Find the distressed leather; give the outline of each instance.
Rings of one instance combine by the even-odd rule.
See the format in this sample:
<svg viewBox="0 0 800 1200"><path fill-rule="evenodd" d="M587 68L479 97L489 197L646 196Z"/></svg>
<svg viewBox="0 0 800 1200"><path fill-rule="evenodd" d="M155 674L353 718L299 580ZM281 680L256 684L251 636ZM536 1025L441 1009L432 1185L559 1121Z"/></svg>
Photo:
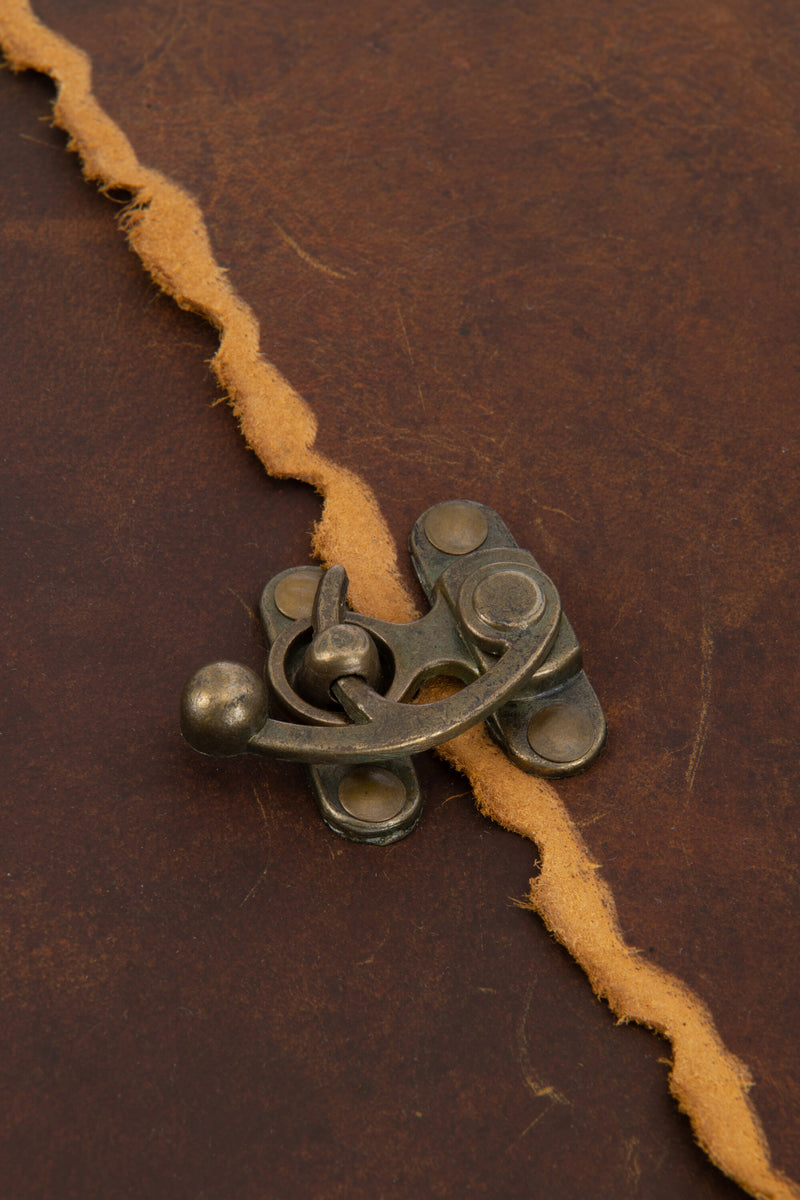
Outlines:
<svg viewBox="0 0 800 1200"><path fill-rule="evenodd" d="M322 449L368 478L400 543L417 515L436 500L466 495L494 506L557 582L612 728L606 757L587 775L559 785L615 895L627 937L704 997L728 1046L748 1063L776 1165L798 1176L796 705L797 351L797 22L791 6L569 3L563 6L226 4L114 8L77 0L39 5L39 16L92 55L96 93L147 162L186 184L203 205L218 255L261 320L264 350L318 412ZM533 847L477 817L462 780L429 756L421 762L428 812L415 836L385 852L338 842L319 822L298 767L247 760L214 763L194 756L177 737L176 698L186 674L208 658L263 659L253 610L263 581L304 560L318 501L304 486L268 480L244 446L203 365L216 347L212 331L156 294L114 226L114 203L95 194L46 122L51 91L39 77L1 75L4 451L7 779L2 838L7 864L4 1172L14 1196L411 1196L733 1196L739 1192L707 1163L666 1093L663 1043L639 1028L616 1027L575 966L529 914L513 906L535 865Z"/></svg>

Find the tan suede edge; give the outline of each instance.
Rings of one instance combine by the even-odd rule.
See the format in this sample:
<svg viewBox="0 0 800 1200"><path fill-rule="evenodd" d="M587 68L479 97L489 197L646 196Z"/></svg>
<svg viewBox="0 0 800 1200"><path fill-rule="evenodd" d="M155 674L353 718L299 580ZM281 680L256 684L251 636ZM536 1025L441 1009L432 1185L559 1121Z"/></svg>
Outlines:
<svg viewBox="0 0 800 1200"><path fill-rule="evenodd" d="M181 306L204 315L220 331L220 347L211 364L230 399L245 438L271 475L304 479L323 496L323 513L314 535L314 552L325 562L342 562L350 577L353 606L389 620L410 620L417 614L397 572L396 550L373 493L361 479L315 451L316 423L313 413L277 370L260 355L258 322L215 261L200 208L184 190L139 162L127 138L96 102L91 91L91 65L86 55L37 21L26 0L0 0L0 43L13 70L33 69L48 74L59 88L53 120L70 135L70 146L80 154L84 175L106 189L125 189L134 197L122 216L126 236L155 282ZM585 971L597 995L606 1000L620 1021L642 1022L669 1040L674 1054L669 1086L711 1161L752 1195L767 1200L799 1200L800 1187L772 1166L764 1132L747 1094L752 1082L747 1067L724 1047L707 1008L679 979L647 961L624 941L611 893L553 786L517 771L480 728L467 732L441 749L446 758L470 779L480 811L505 827L531 839L538 846L542 872L532 881L526 907L532 908Z"/></svg>

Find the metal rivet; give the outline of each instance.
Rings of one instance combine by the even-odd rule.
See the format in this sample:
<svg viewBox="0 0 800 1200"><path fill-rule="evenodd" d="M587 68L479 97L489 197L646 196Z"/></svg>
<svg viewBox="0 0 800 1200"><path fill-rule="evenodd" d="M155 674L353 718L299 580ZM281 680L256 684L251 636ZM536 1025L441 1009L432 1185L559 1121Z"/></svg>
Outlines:
<svg viewBox="0 0 800 1200"><path fill-rule="evenodd" d="M510 629L533 622L545 608L545 597L537 582L525 571L514 569L501 569L481 580L475 589L472 602L476 612L483 621L497 629Z"/></svg>
<svg viewBox="0 0 800 1200"><path fill-rule="evenodd" d="M273 593L275 606L285 616L294 620L311 618L316 593L323 572L319 567L304 566L283 575L276 585Z"/></svg>
<svg viewBox="0 0 800 1200"><path fill-rule="evenodd" d="M553 704L545 707L535 714L528 725L528 740L533 751L549 761L557 763L576 762L589 752L595 743L597 733L591 717L580 708L571 704Z"/></svg>
<svg viewBox="0 0 800 1200"><path fill-rule="evenodd" d="M406 790L402 781L392 772L384 768L373 766L363 766L350 769L341 779L338 790L338 798L341 805L350 815L359 819L376 823L393 819L400 813L406 801Z"/></svg>
<svg viewBox="0 0 800 1200"><path fill-rule="evenodd" d="M454 555L463 555L471 552L482 545L488 534L488 522L481 507L473 503L462 501L449 501L441 504L430 510L424 520L424 527L427 538L436 547L443 552Z"/></svg>

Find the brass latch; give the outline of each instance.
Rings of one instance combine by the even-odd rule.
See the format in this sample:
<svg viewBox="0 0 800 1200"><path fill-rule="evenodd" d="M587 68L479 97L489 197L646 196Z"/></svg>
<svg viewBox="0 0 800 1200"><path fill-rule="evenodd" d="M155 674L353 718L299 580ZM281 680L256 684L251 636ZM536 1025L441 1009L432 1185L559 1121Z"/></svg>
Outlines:
<svg viewBox="0 0 800 1200"><path fill-rule="evenodd" d="M445 741L483 720L512 760L525 771L547 776L565 776L588 767L603 747L607 727L599 702L584 672L579 644L561 607L558 592L529 552L520 549L496 512L471 501L450 501L432 507L417 520L410 537L410 557L432 608L423 618L407 624L393 624L354 612L346 606L347 577L343 568L296 567L283 572L266 584L259 606L268 652L266 684L252 669L237 663L219 662L200 668L183 687L180 729L193 748L210 756L258 753L307 763L322 816L332 829L348 839L388 845L409 833L420 817L422 800L410 756ZM456 677L467 685L447 699L412 704L423 682L438 676Z"/></svg>

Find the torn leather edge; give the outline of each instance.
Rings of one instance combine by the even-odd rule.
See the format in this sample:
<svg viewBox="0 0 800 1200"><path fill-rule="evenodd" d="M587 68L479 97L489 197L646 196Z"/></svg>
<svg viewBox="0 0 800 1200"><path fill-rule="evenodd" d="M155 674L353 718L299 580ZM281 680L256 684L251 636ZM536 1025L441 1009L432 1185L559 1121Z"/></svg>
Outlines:
<svg viewBox="0 0 800 1200"><path fill-rule="evenodd" d="M91 91L91 63L85 54L38 21L26 0L0 0L0 43L13 70L32 69L49 75L58 87L53 122L69 134L69 146L79 154L84 175L105 190L125 190L132 194L121 220L128 241L155 282L182 307L201 314L219 330L220 344L211 365L229 399L247 442L271 475L307 481L323 496L323 511L313 537L314 552L325 562L345 565L353 607L392 621L412 620L417 614L397 570L396 548L372 491L362 479L313 449L318 427L313 413L278 370L261 356L258 323L214 257L201 209L185 191L158 172L142 165L123 132L98 104ZM681 980L644 959L622 936L613 896L553 785L515 769L480 727L463 734L440 749L448 761L470 779L480 811L501 825L535 842L542 866L525 902L585 971L596 994L606 1000L620 1022L635 1021L651 1028L672 1043L670 1090L690 1121L698 1143L722 1171L758 1200L800 1200L800 1187L772 1165L765 1134L748 1094L753 1082L746 1065L725 1048L707 1007Z"/></svg>

